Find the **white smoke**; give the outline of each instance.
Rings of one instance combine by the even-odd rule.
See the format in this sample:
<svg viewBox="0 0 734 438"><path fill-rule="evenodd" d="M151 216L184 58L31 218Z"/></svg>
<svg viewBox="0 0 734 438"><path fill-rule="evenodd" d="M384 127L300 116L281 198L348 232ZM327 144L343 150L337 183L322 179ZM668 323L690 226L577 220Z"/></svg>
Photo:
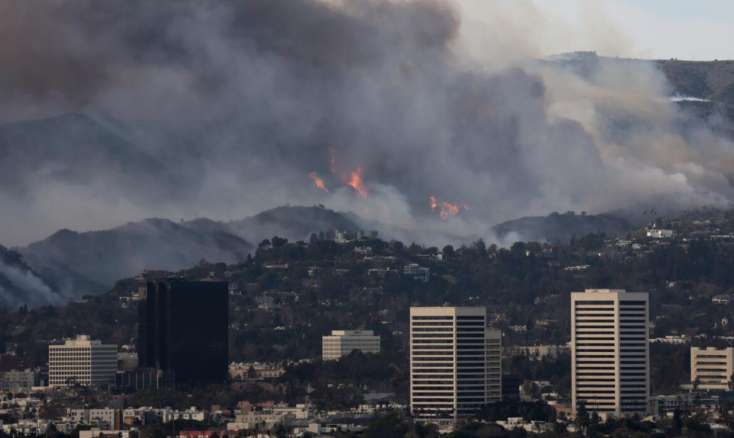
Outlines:
<svg viewBox="0 0 734 438"><path fill-rule="evenodd" d="M64 300L62 296L56 293L41 279L28 270L22 270L16 267L5 264L0 261L0 276L4 277L10 283L10 287L4 289L0 284L0 308L12 308L22 304L27 305L31 307L41 305L50 305L59 304Z"/></svg>

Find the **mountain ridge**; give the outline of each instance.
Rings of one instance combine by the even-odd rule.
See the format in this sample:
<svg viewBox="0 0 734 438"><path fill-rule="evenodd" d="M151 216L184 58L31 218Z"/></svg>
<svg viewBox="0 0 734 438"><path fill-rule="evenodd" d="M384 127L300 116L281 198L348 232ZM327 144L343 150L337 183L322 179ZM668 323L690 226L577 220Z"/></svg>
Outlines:
<svg viewBox="0 0 734 438"><path fill-rule="evenodd" d="M345 214L319 207L278 207L241 220L226 222L203 218L177 222L162 218L150 218L135 222L130 222L110 229L80 232L62 228L46 238L23 247L14 247L14 252L56 292L65 297L77 298L85 295L105 292L119 279L136 275L145 270L175 271L194 265L200 261L235 263L244 259L254 251L255 243L275 235L293 240L307 239L310 233L332 230L356 231L360 227Z"/></svg>
<svg viewBox="0 0 734 438"><path fill-rule="evenodd" d="M523 217L503 222L492 227L491 231L501 239L529 241L546 241L556 243L567 243L572 239L587 235L600 233L614 235L630 231L634 228L633 224L628 220L619 216L607 213L595 215L587 214L577 214L572 212L554 213L544 216L533 216Z"/></svg>

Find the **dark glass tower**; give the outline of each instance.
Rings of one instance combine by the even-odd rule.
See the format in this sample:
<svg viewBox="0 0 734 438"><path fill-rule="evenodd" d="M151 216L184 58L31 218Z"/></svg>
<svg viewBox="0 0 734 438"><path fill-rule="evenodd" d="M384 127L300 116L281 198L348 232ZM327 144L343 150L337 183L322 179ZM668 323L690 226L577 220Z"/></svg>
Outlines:
<svg viewBox="0 0 734 438"><path fill-rule="evenodd" d="M137 347L140 367L155 368L163 371L178 384L220 383L226 381L228 370L228 288L226 282L169 280L148 282L146 299L139 304L138 333Z"/></svg>

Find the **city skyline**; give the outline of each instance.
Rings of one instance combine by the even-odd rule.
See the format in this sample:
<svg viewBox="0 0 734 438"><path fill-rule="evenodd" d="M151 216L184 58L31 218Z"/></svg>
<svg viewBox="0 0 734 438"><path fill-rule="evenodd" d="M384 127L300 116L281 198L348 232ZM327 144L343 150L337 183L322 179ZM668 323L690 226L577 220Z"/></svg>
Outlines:
<svg viewBox="0 0 734 438"><path fill-rule="evenodd" d="M734 0L641 0L152 0L0 0L0 417L0 438L427 438L734 437Z"/></svg>

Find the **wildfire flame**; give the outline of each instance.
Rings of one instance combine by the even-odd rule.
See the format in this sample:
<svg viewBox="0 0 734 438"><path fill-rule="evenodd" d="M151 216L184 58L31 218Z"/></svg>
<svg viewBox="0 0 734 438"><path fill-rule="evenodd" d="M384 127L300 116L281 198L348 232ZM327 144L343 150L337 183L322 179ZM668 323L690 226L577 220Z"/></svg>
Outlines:
<svg viewBox="0 0 734 438"><path fill-rule="evenodd" d="M435 195L431 195L429 196L430 206L432 210L436 210L438 208L439 204L438 200Z"/></svg>
<svg viewBox="0 0 734 438"><path fill-rule="evenodd" d="M313 181L314 185L314 186L323 191L328 193L329 191L323 179L319 177L317 173L315 172L310 172L308 175L311 180Z"/></svg>
<svg viewBox="0 0 734 438"><path fill-rule="evenodd" d="M369 193L367 188L365 185L363 175L363 170L361 166L359 166L347 173L341 172L338 168L336 155L333 148L330 148L330 154L329 167L331 174L340 178L344 184L350 187L362 198L367 198Z"/></svg>
<svg viewBox="0 0 734 438"><path fill-rule="evenodd" d="M346 182L346 184L354 189L362 198L366 198L368 195L368 190L364 184L363 175L363 171L361 167L357 167L357 168L351 171L348 179Z"/></svg>
<svg viewBox="0 0 734 438"><path fill-rule="evenodd" d="M438 212L441 219L445 221L453 216L457 216L462 210L462 208L459 204L446 201L442 201L433 195L429 195L429 204L431 209ZM464 210L469 208L464 204Z"/></svg>

